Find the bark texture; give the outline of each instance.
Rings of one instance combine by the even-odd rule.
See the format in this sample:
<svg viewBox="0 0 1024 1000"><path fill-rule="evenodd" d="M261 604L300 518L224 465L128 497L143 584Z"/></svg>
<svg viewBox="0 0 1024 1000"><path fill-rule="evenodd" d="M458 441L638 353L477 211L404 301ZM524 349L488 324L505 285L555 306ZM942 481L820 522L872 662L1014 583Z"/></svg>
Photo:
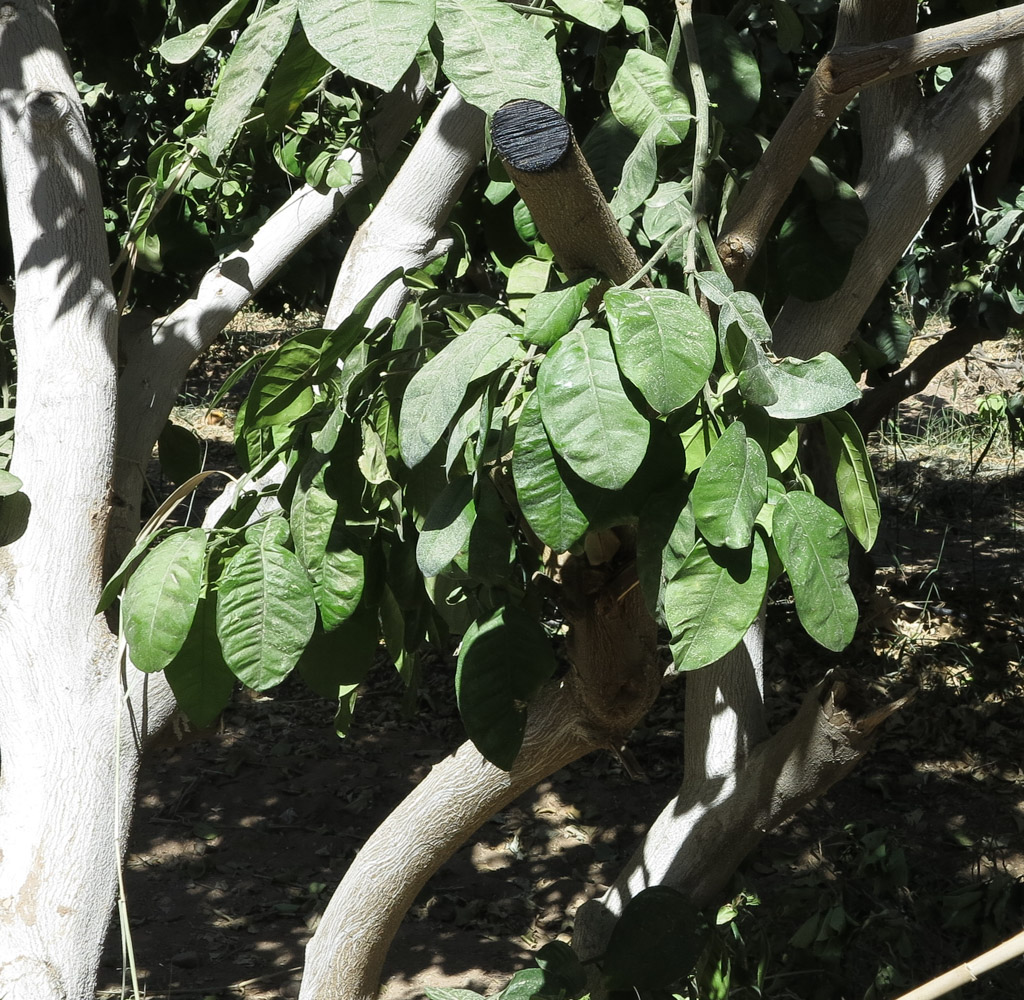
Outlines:
<svg viewBox="0 0 1024 1000"><path fill-rule="evenodd" d="M115 641L94 611L100 590L114 448L116 317L95 167L79 100L48 3L19 2L0 5L0 143L16 275L15 333L18 352L18 399L12 471L24 481L24 492L3 503L0 560L0 857L0 994L9 1000L77 1000L91 995L112 901L125 832L119 817L130 813L140 736L123 706Z"/></svg>

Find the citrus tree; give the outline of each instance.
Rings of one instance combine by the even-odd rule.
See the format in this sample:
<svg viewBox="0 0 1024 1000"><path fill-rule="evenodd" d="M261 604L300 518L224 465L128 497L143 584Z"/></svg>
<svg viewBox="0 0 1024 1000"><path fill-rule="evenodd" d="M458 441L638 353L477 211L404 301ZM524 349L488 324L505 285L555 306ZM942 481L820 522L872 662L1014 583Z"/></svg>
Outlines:
<svg viewBox="0 0 1024 1000"><path fill-rule="evenodd" d="M682 783L611 890L577 913L573 961L592 959L590 989L664 985L688 970L630 965L615 920L641 898L650 922L710 902L758 837L853 767L891 706L858 715L840 678L827 673L791 722L771 735L764 724L764 599L773 580L788 577L802 626L829 651L849 643L858 617L847 574L850 544L870 548L879 522L874 487L853 405L869 406L856 377L889 363L894 320L878 299L924 221L1024 95L1024 9L859 0L651 6L580 0L520 8L494 0L288 0L173 13L156 56L140 48L139 62L163 82L167 64L217 82L211 95L171 89L187 106L127 188L119 260L158 275L180 246L211 246L218 256L184 301L158 317L143 308L158 292L124 281L114 295L100 184L79 93L94 94L96 82L73 76L49 5L28 0L0 5L0 141L11 245L17 370L10 469L3 474L0 708L0 988L8 998L88 997L116 890L140 755L177 705L199 723L216 717L237 679L262 691L295 670L338 703L338 731L348 731L355 695L382 638L399 671L414 685L424 641L459 641L457 693L468 741L437 766L367 842L345 875L309 945L302 997L372 997L392 934L426 878L487 818L544 776L595 748L619 749L657 696L666 669L688 671ZM325 321L261 359L235 432L243 474L199 528L139 527L145 467L190 363L303 246L344 211L351 232ZM275 165L295 186L273 213L259 210L260 179ZM1007 275L1018 228L1008 201L1005 224L984 230ZM999 196L1021 179L993 154L980 157Z"/></svg>

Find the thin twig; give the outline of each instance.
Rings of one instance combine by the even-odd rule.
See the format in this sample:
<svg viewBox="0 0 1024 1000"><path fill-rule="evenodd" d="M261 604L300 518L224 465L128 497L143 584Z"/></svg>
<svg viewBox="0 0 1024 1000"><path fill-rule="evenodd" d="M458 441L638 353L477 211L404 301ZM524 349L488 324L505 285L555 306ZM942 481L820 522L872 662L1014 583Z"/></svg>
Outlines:
<svg viewBox="0 0 1024 1000"><path fill-rule="evenodd" d="M1024 954L1024 930L997 946L901 996L896 1000L934 1000L961 986L977 980L979 976L1004 963Z"/></svg>
<svg viewBox="0 0 1024 1000"><path fill-rule="evenodd" d="M690 80L694 98L693 112L696 120L696 131L691 188L691 236L687 251L687 270L691 273L696 270L696 234L699 223L706 215L707 187L706 170L709 161L710 147L710 102L701 63L699 48L694 24L691 0L676 0L677 17L687 57Z"/></svg>

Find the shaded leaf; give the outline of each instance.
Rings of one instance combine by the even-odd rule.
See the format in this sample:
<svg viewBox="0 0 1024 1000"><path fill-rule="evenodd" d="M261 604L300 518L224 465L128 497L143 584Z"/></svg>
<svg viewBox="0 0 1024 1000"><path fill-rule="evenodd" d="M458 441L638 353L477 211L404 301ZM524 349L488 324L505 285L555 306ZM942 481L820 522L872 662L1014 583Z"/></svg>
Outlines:
<svg viewBox="0 0 1024 1000"><path fill-rule="evenodd" d="M473 501L473 482L471 476L461 476L449 483L431 506L417 540L416 553L417 564L425 577L437 576L468 544L476 513Z"/></svg>
<svg viewBox="0 0 1024 1000"><path fill-rule="evenodd" d="M541 417L539 395L534 391L523 407L516 430L512 462L513 475L519 506L527 522L541 540L557 553L568 550L587 528L587 518L580 510L561 473Z"/></svg>
<svg viewBox="0 0 1024 1000"><path fill-rule="evenodd" d="M175 696L178 706L195 726L204 727L211 724L230 701L236 679L225 662L216 631L216 589L209 587L197 602L191 627L179 651L165 669L164 674Z"/></svg>
<svg viewBox="0 0 1024 1000"><path fill-rule="evenodd" d="M496 612L484 622L472 625L464 637L458 659L456 687L459 710L468 735L481 754L496 766L506 771L511 769L521 746L527 718L527 704L556 670L556 661L545 631L535 619L520 608L506 607Z"/></svg>
<svg viewBox="0 0 1024 1000"><path fill-rule="evenodd" d="M526 303L522 340L547 349L568 332L579 318L590 292L597 283L597 279L591 278L555 291L537 293Z"/></svg>
<svg viewBox="0 0 1024 1000"><path fill-rule="evenodd" d="M880 521L880 510L876 483L862 434L852 415L843 409L823 417L822 425L836 480L843 516L850 531L866 551L870 550L875 541Z"/></svg>

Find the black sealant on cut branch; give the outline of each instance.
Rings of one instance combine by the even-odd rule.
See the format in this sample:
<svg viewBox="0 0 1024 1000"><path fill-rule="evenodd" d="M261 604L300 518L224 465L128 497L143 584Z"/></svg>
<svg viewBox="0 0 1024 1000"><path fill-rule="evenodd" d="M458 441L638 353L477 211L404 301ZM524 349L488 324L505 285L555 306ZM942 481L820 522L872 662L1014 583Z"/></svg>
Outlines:
<svg viewBox="0 0 1024 1000"><path fill-rule="evenodd" d="M624 236L575 140L571 126L558 111L539 101L520 99L503 104L492 117L491 136L493 145L561 269L573 280L596 274L618 284L625 282L642 267L632 246Z"/></svg>

